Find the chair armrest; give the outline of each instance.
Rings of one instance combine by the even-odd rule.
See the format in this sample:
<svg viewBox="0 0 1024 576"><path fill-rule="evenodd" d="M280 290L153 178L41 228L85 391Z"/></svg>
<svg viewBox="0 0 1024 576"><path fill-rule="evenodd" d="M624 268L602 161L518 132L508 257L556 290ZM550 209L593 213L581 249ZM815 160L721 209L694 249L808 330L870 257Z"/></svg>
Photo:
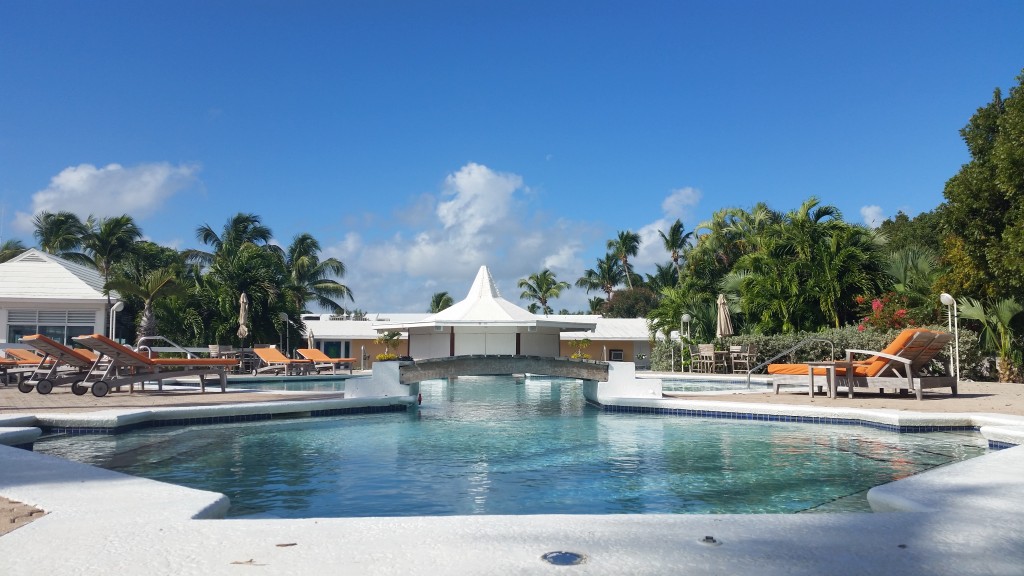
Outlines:
<svg viewBox="0 0 1024 576"><path fill-rule="evenodd" d="M854 349L847 349L847 361L852 363L852 354L856 353L859 354L872 355L900 362L909 366L913 362L910 359L903 357L880 352Z"/></svg>

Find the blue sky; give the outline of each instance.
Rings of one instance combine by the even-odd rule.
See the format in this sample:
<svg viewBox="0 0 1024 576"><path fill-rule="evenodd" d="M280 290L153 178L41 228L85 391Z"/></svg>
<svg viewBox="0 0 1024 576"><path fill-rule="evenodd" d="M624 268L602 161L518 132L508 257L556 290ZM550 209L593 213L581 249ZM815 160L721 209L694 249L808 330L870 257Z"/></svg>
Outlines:
<svg viewBox="0 0 1024 576"><path fill-rule="evenodd" d="M344 260L357 307L369 311L424 311L435 290L463 297L479 265L489 265L504 296L517 301L516 280L548 266L570 284L605 253L605 242L620 230L636 230L648 241L636 262L641 273L668 259L656 235L678 216L690 230L720 208L766 202L777 210L791 210L812 195L841 209L847 221L876 223L900 210L914 215L940 204L944 182L969 158L958 132L998 86L1007 91L1024 68L1024 1L811 2L399 1L271 2L97 2L0 0L0 205L3 239L17 237L34 246L30 218L39 210L72 210L84 216L130 213L153 241L179 248L198 247L194 230L204 223L219 229L237 211L258 213L284 246L301 231L318 237L326 253ZM587 295L574 287L554 305L584 310Z"/></svg>

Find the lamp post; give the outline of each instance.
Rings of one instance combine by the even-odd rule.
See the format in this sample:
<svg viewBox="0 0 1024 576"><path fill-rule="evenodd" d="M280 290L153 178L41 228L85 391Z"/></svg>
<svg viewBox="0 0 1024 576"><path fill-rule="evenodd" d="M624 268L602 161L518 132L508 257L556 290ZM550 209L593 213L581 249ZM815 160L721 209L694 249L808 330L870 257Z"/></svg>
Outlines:
<svg viewBox="0 0 1024 576"><path fill-rule="evenodd" d="M685 325L685 335L687 345L690 339L690 333L689 326L692 319L691 315L687 313L684 313L681 318L681 329L680 333L681 337L681 369L682 371L683 345L682 339L683 331L683 325ZM692 366L693 359L691 357L691 372L693 371Z"/></svg>
<svg viewBox="0 0 1024 576"><path fill-rule="evenodd" d="M288 324L290 321L288 315L284 312L279 312L279 318L282 322L284 326L286 337L285 335L287 346L285 350L285 355L290 357L289 351L290 347L290 334L288 330ZM280 344L280 332L279 335L279 346Z"/></svg>
<svg viewBox="0 0 1024 576"><path fill-rule="evenodd" d="M959 349L958 326L958 313L956 299L947 293L940 294L940 302L947 307L949 327L954 336L954 356L955 372L956 382L960 381ZM951 314L949 308L952 307Z"/></svg>
<svg viewBox="0 0 1024 576"><path fill-rule="evenodd" d="M115 319L117 312L123 310L125 305L123 301L118 301L112 306L110 310L109 325L109 336L111 340L116 340L115 336L116 332Z"/></svg>

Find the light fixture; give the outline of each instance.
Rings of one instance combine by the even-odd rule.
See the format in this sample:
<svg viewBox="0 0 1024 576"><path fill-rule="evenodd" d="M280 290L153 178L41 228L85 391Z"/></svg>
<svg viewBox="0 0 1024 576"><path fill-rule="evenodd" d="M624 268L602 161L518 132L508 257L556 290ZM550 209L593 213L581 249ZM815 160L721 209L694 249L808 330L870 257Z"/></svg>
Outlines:
<svg viewBox="0 0 1024 576"><path fill-rule="evenodd" d="M682 370L682 360L684 356L683 351L683 346L689 343L690 339L690 335L689 326L692 319L691 315L688 313L684 313L681 318L681 328L680 332L681 340L681 372ZM684 333L683 329L683 325L685 325L685 336L686 340L684 345L682 338ZM691 356L691 367L690 371L693 372L693 359Z"/></svg>
<svg viewBox="0 0 1024 576"><path fill-rule="evenodd" d="M116 332L115 319L117 313L124 309L124 301L118 301L112 306L110 310L109 325L109 336L111 340L116 340L115 336Z"/></svg>
<svg viewBox="0 0 1024 576"><path fill-rule="evenodd" d="M954 355L955 377L958 384L960 380L959 347L958 326L958 313L956 299L948 293L942 293L940 296L940 302L947 307L947 313L949 328L954 336Z"/></svg>

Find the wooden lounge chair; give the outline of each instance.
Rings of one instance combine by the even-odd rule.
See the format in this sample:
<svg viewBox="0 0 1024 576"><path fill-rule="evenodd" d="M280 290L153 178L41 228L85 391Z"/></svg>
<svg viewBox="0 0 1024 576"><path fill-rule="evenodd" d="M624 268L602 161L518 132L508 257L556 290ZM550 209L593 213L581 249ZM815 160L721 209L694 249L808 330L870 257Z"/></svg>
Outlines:
<svg viewBox="0 0 1024 576"><path fill-rule="evenodd" d="M324 369L330 368L332 374L336 374L336 370L342 364L347 365L350 375L352 372L352 368L357 359L355 358L330 358L325 353L318 349L304 349L300 348L295 351L306 359L315 363L315 368L318 372Z"/></svg>
<svg viewBox="0 0 1024 576"><path fill-rule="evenodd" d="M72 338L78 343L96 352L98 356L85 380L93 382L91 388L93 395L99 397L105 396L111 387L130 386L130 392L134 390L134 384L155 380L162 391L163 379L190 376L199 376L201 391L205 393L205 377L215 375L219 377L222 392L226 390L226 369L238 365L237 359L217 358L150 358L100 334ZM109 362L104 366L102 361L109 357Z"/></svg>
<svg viewBox="0 0 1024 576"><path fill-rule="evenodd" d="M21 385L25 376L34 372L41 359L40 357L26 350L13 348L0 350L0 379L6 385L13 381Z"/></svg>
<svg viewBox="0 0 1024 576"><path fill-rule="evenodd" d="M948 335L923 329L913 328L902 331L883 351L848 350L846 359L830 363L770 364L767 372L773 376L773 387L776 395L783 384L808 384L812 396L814 392L814 376L827 376L829 368L833 369L836 380L830 383L829 393L834 396L840 382L847 387L848 395L852 398L855 387L897 391L915 390L918 399L922 399L921 386L917 385L920 370L936 356L935 346L939 350L949 342ZM955 395L955 382L931 379L925 387L939 387L952 386ZM854 360L853 354L872 355L865 360Z"/></svg>
<svg viewBox="0 0 1024 576"><path fill-rule="evenodd" d="M48 394L55 385L72 384L72 391L78 395L84 394L89 388L75 384L83 381L98 358L85 350L75 350L40 334L22 337L21 342L29 345L41 352L42 356L35 355L38 359L37 366L28 379L19 382L18 387L21 392L28 393L34 388L41 394Z"/></svg>
<svg viewBox="0 0 1024 576"><path fill-rule="evenodd" d="M287 375L298 374L307 374L310 370L314 369L314 362L307 359L291 359L283 355L280 351L275 348L254 348L253 351L260 360L260 367L252 368L252 375L257 375L258 373L269 372L278 373L283 372Z"/></svg>
<svg viewBox="0 0 1024 576"><path fill-rule="evenodd" d="M913 392L918 400L922 400L924 388L950 388L952 395L957 395L957 383L948 363L944 367L944 373L937 375L926 374L927 370L939 353L948 346L953 336L944 332L932 332L924 330L903 351L896 355L873 351L848 349L845 361L836 364L838 372L841 368L846 375L838 380L847 386L849 397L853 397L854 390L858 387L882 392L893 391L898 393ZM884 366L873 374L868 369L860 370L859 366L864 366L865 361L857 362L853 357L859 355L873 355L867 360L872 368L884 363Z"/></svg>
<svg viewBox="0 0 1024 576"><path fill-rule="evenodd" d="M730 346L730 362L733 373L749 373L756 359L757 349L757 345L751 344L750 345Z"/></svg>

